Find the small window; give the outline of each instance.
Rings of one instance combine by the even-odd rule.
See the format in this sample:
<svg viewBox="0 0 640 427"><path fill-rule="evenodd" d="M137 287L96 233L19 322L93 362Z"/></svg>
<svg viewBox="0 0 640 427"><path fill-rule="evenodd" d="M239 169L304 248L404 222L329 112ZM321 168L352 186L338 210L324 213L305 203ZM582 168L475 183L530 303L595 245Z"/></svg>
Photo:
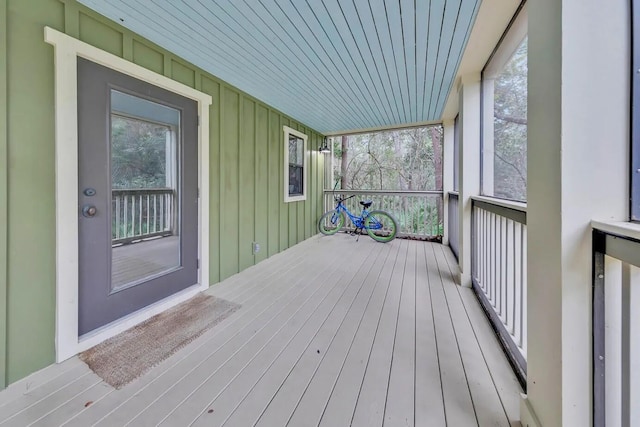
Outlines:
<svg viewBox="0 0 640 427"><path fill-rule="evenodd" d="M284 126L284 153L285 175L284 173L285 202L293 202L306 200L306 174L305 174L307 162L307 135L286 126Z"/></svg>

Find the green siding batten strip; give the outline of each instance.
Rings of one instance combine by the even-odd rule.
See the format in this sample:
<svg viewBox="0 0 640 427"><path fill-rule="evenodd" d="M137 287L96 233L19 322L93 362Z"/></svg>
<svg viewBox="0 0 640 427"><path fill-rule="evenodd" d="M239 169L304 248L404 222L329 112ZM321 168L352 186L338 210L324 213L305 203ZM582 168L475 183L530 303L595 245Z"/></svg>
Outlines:
<svg viewBox="0 0 640 427"><path fill-rule="evenodd" d="M255 239L255 198L254 194L255 180L255 102L249 99L243 97L241 103L241 120L239 148L239 184L238 188L239 196L239 226L238 230L239 234L239 269L243 270L256 263L252 248L252 243Z"/></svg>
<svg viewBox="0 0 640 427"><path fill-rule="evenodd" d="M289 227L290 229L289 220L290 220L289 216L290 210L289 206L292 203L284 203L284 190L283 175L288 165L284 165L284 135L283 126L290 126L289 120L280 117L280 122L278 127L279 151L279 170L278 181L280 189L279 203L281 208L280 211L280 251L286 250L289 246Z"/></svg>
<svg viewBox="0 0 640 427"><path fill-rule="evenodd" d="M222 245L221 250L221 279L227 278L239 271L239 251L238 232L239 224L238 175L239 124L240 94L225 86L222 92L222 98L221 145L220 169L221 173L221 232L220 237Z"/></svg>
<svg viewBox="0 0 640 427"><path fill-rule="evenodd" d="M255 225L255 241L260 245L260 249L255 255L255 263L259 262L267 258L268 254L268 146L268 109L261 105L256 105L255 146L255 155L254 159L255 175L255 203L254 207Z"/></svg>
<svg viewBox="0 0 640 427"><path fill-rule="evenodd" d="M7 7L7 0L0 0L0 390L7 385L7 348L6 344L7 328L7 189L7 169L8 165L7 158L7 109L8 105L7 94L7 36L8 32Z"/></svg>
<svg viewBox="0 0 640 427"><path fill-rule="evenodd" d="M280 147L282 139L278 114L270 110L269 112L268 135L268 183L268 252L269 256L273 255L279 252L280 248L280 224L279 220L280 214L280 208L282 197L282 191L280 183L281 176L280 167L282 160Z"/></svg>

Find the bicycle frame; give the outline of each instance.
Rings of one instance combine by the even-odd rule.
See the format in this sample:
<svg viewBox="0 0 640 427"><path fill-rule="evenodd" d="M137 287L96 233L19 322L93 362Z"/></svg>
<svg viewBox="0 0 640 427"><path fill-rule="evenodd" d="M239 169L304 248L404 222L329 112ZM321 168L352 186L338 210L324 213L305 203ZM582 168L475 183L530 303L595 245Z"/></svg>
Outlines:
<svg viewBox="0 0 640 427"><path fill-rule="evenodd" d="M365 220L369 215L369 211L365 208L363 208L361 214L357 216L350 212L348 208L342 203L345 201L355 196L351 196L347 198L341 198L337 199L337 203L334 214L332 217L332 223L336 223L339 213L344 212L352 222L356 229L373 229L373 230L382 228L382 226L377 220L366 227Z"/></svg>

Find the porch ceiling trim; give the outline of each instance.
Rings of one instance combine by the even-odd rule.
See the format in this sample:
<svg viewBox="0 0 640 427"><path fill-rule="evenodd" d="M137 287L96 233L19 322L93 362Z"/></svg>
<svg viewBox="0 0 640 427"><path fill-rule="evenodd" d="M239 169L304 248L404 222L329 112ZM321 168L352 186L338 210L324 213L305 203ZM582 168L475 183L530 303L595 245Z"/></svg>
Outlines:
<svg viewBox="0 0 640 427"><path fill-rule="evenodd" d="M482 0L353 0L349 1L269 0L248 1L216 0L212 1L186 0L163 2L152 0L79 0L79 2L215 75L299 121L323 133L343 133L361 129L396 127L440 120L479 7Z"/></svg>

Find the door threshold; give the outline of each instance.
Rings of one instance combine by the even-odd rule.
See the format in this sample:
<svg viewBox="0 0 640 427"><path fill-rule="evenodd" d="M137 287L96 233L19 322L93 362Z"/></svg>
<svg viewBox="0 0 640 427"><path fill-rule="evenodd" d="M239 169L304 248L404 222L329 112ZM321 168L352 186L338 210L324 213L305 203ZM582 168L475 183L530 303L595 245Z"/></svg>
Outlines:
<svg viewBox="0 0 640 427"><path fill-rule="evenodd" d="M76 350L76 354L84 351L112 337L141 323L146 320L171 308L191 298L201 292L207 289L206 285L195 284L185 289L137 311L83 335L78 338L78 342ZM57 361L59 364L62 360Z"/></svg>

